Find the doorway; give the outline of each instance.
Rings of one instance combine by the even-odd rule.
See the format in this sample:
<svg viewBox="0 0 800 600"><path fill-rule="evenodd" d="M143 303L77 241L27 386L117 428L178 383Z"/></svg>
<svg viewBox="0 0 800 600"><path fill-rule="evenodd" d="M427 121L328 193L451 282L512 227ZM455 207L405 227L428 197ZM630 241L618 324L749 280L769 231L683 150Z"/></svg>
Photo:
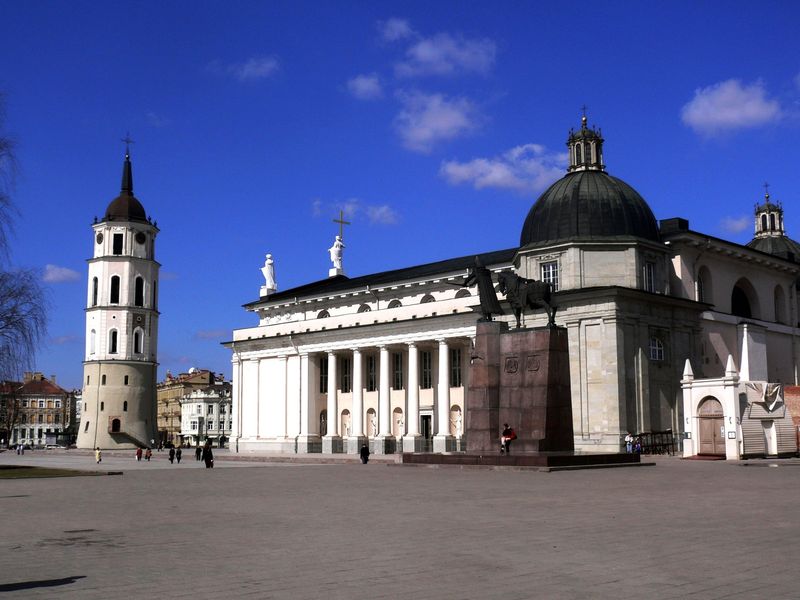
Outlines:
<svg viewBox="0 0 800 600"><path fill-rule="evenodd" d="M725 441L724 415L720 402L714 398L707 398L701 404L698 411L699 429L699 441L698 454L722 456L726 456Z"/></svg>
<svg viewBox="0 0 800 600"><path fill-rule="evenodd" d="M423 452L432 452L433 448L432 418L432 415L420 415L420 432L423 439Z"/></svg>

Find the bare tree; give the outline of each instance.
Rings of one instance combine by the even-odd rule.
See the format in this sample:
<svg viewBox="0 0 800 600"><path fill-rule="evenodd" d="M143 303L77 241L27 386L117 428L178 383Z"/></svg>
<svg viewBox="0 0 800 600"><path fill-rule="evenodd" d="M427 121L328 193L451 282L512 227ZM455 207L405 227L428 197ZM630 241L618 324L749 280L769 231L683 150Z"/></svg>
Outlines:
<svg viewBox="0 0 800 600"><path fill-rule="evenodd" d="M15 269L10 267L12 225L17 213L12 197L17 169L14 140L4 133L4 101L0 94L0 379L18 379L24 369L32 365L35 352L46 333L46 308L44 291L37 271L33 269Z"/></svg>

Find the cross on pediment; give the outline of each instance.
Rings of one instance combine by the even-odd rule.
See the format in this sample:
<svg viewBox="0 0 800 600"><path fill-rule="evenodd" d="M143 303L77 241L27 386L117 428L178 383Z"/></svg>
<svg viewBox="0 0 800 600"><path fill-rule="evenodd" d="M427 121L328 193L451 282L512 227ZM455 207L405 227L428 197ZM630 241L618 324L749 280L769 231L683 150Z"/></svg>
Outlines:
<svg viewBox="0 0 800 600"><path fill-rule="evenodd" d="M340 214L338 219L334 219L333 222L339 224L339 232L340 230L339 236L343 242L343 225L351 225L351 222L345 221L343 218L344 215L343 210L340 210Z"/></svg>

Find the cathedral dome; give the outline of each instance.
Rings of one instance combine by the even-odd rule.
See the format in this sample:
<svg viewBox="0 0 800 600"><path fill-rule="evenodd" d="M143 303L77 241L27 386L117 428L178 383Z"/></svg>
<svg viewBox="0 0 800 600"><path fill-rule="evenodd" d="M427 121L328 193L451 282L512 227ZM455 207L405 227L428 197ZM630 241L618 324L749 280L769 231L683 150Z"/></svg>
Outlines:
<svg viewBox="0 0 800 600"><path fill-rule="evenodd" d="M105 213L105 220L109 221L113 220L120 221L147 221L147 216L144 207L133 194L133 187L132 170L129 153L126 152L123 168L121 191L119 196L112 200L108 206Z"/></svg>
<svg viewBox="0 0 800 600"><path fill-rule="evenodd" d="M780 203L773 203L770 199L768 191L763 202L755 207L755 237L746 245L750 248L792 261L800 261L800 244L787 236L785 232L783 209Z"/></svg>
<svg viewBox="0 0 800 600"><path fill-rule="evenodd" d="M538 246L557 242L574 241L594 241L627 238L636 238L659 241L659 233L656 220L646 201L627 183L606 173L602 160L602 138L598 131L588 128L584 116L580 132L571 132L568 141L570 164L567 175L552 185L542 194L529 211L523 226L520 239L520 246Z"/></svg>

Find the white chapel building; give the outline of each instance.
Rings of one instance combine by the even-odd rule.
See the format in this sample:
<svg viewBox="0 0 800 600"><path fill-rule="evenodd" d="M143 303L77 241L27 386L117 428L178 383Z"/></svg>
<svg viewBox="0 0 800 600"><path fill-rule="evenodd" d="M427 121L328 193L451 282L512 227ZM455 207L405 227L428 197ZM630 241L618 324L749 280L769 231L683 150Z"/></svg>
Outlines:
<svg viewBox="0 0 800 600"><path fill-rule="evenodd" d="M480 261L495 274L505 270L553 284L557 324L568 329L575 448L579 451L620 451L625 433L668 432L679 443L699 414L683 414L686 360L693 367L693 379L724 377L730 361L739 366L750 355L764 356L758 376L765 382L797 384L799 356L797 279L800 275L800 247L785 235L782 208L767 197L756 209L756 237L746 246L693 231L685 218L657 220L643 197L627 183L606 173L601 132L587 125L585 116L578 131L570 131L568 172L541 195L520 227L519 246L479 254ZM459 451L464 445L465 395L480 303L475 286L458 288L476 259L473 255L353 278L345 276L340 249L330 248L333 267L328 278L277 292L270 255L263 271L267 281L258 299L244 306L259 320L256 326L234 331L230 343L233 366L233 418L230 448L235 451L354 453L367 442L375 453ZM547 317L542 312L524 314L524 327L545 326ZM511 314L498 317L514 326ZM691 409L700 412L702 401Z"/></svg>

